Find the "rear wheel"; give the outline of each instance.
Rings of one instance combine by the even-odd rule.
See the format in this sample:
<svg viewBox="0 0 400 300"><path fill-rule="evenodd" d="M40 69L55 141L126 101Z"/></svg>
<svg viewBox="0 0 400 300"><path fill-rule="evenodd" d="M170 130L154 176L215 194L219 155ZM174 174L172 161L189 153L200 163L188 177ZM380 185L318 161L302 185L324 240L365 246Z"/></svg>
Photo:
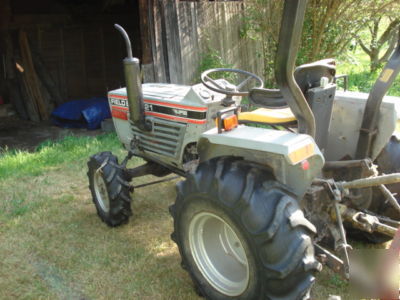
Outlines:
<svg viewBox="0 0 400 300"><path fill-rule="evenodd" d="M178 246L182 259L182 266L189 272L200 294L210 299L263 299L267 298L292 299L306 299L314 281L314 272L320 269L320 265L315 259L312 238L315 232L314 226L306 220L295 199L267 173L243 161L228 159L216 159L200 164L195 174L189 175L187 180L177 185L178 193L176 202L170 209L174 222L174 232L171 236Z"/></svg>
<svg viewBox="0 0 400 300"><path fill-rule="evenodd" d="M114 227L127 223L132 214L131 209L131 200L129 192L129 184L122 169L118 163L118 159L110 152L102 152L92 156L88 162L88 170L89 186L92 196L99 218L109 226Z"/></svg>

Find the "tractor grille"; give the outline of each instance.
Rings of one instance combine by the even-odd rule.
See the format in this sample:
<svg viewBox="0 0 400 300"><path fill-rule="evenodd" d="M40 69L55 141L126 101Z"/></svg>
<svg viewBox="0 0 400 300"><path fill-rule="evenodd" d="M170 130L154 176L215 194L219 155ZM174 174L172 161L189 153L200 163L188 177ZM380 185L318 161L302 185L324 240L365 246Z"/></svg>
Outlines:
<svg viewBox="0 0 400 300"><path fill-rule="evenodd" d="M147 118L147 120L152 122L152 132L146 132L140 131L137 127L133 126L132 128L134 135L139 138L139 147L143 150L147 152L151 152L175 158L178 158L180 152L181 144L185 130L184 130L186 126L183 124L175 123L151 118Z"/></svg>

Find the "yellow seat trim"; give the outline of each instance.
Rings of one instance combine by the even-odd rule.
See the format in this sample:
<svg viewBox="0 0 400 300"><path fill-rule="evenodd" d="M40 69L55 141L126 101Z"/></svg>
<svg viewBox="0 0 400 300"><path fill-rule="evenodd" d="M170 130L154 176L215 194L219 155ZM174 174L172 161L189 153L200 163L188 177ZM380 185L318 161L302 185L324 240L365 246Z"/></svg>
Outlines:
<svg viewBox="0 0 400 300"><path fill-rule="evenodd" d="M291 123L297 120L296 119L292 112L289 108L277 109L259 108L255 110L250 112L243 112L239 114L239 122L245 123L248 122L258 123L273 124L277 124L275 125L282 124Z"/></svg>

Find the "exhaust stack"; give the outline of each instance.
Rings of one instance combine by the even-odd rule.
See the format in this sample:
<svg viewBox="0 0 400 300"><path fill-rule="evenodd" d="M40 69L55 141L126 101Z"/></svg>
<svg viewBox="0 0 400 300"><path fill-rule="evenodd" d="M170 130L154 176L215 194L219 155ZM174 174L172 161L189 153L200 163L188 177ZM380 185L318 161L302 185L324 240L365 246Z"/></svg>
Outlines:
<svg viewBox="0 0 400 300"><path fill-rule="evenodd" d="M115 28L121 33L125 41L127 50L127 57L123 60L124 70L129 108L130 119L136 127L137 126L140 130L151 130L149 124L146 124L145 119L144 106L140 73L140 63L139 59L132 56L131 42L127 33L121 25L115 24Z"/></svg>

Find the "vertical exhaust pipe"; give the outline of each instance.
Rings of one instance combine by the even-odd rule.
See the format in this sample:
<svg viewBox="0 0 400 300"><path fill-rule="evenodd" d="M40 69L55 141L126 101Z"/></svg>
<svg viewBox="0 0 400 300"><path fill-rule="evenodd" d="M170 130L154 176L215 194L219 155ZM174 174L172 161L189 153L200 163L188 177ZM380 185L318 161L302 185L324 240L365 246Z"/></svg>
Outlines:
<svg viewBox="0 0 400 300"><path fill-rule="evenodd" d="M121 25L115 24L115 28L121 33L125 41L126 46L127 50L127 57L123 60L124 70L129 108L130 119L137 128L147 131L151 130L151 126L145 122L145 117L143 97L141 81L140 74L141 73L140 66L140 62L138 58L134 58L132 54L131 42L127 33Z"/></svg>
<svg viewBox="0 0 400 300"><path fill-rule="evenodd" d="M300 45L303 26L307 2L307 0L285 0L281 25L279 38L279 42L275 65L275 75L277 82L284 97L292 111L298 121L298 129L299 133L305 133L315 138L316 128L314 116L301 90L297 84L293 75L299 46Z"/></svg>

